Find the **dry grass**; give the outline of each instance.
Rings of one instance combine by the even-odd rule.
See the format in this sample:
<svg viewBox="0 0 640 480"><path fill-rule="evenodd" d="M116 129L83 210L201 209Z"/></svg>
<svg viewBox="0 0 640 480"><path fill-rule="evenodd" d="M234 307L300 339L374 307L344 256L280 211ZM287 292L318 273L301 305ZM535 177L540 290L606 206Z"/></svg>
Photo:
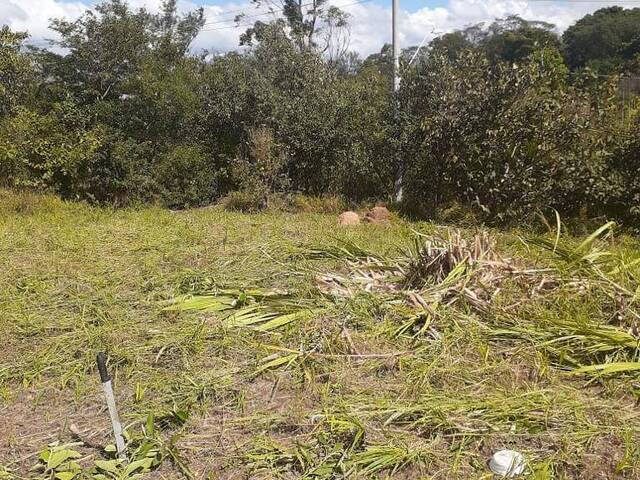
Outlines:
<svg viewBox="0 0 640 480"><path fill-rule="evenodd" d="M0 332L5 340L0 359L0 478L118 478L231 478L489 478L485 460L499 447L521 450L529 461L527 478L640 478L640 384L637 301L640 272L640 247L635 239L614 236L611 225L587 238L575 239L553 232L534 239L509 233L460 231L396 220L387 228L369 224L337 232L334 215L269 213L246 215L215 208L174 213L158 209L109 211L38 196L0 192ZM104 447L111 441L94 362L95 351L107 350L122 418L128 426L130 457L139 464L124 477L126 466L115 464ZM51 455L69 457L48 471Z"/></svg>

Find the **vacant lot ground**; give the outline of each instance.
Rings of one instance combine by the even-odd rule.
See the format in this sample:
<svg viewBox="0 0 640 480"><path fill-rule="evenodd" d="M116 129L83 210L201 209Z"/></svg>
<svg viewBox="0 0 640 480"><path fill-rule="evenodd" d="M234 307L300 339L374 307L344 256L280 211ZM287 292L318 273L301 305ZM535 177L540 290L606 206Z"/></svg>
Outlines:
<svg viewBox="0 0 640 480"><path fill-rule="evenodd" d="M507 447L525 453L529 478L640 478L640 356L637 314L640 243L604 229L597 239L556 238L555 223L544 237L491 232L488 237L466 229L459 237L445 228L394 219L390 224L337 229L335 215L271 213L246 215L211 208L180 212L151 208L115 211L61 202L52 198L0 191L0 478L132 478L137 473L149 478L491 478L486 462L493 451ZM121 417L129 433L129 453L136 467L124 472L103 448L113 440L94 361L98 350L107 351Z"/></svg>

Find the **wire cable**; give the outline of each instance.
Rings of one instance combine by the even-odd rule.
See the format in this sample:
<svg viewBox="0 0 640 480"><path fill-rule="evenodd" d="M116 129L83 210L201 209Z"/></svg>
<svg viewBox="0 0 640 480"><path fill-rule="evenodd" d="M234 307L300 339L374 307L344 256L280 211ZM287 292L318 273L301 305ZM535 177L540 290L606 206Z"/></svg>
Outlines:
<svg viewBox="0 0 640 480"><path fill-rule="evenodd" d="M249 22L242 23L235 23L235 18L234 20L229 20L236 24L216 27L214 28L204 28L199 31L204 32L209 31L214 31L237 28L248 26L252 26L254 24ZM342 8L365 3L371 2L373 0L360 0L352 3L338 5L331 5L338 8ZM283 9L279 9L267 13L270 14L275 14L283 11ZM251 18L255 16L246 16L248 17L241 18L239 22L243 22L245 18ZM254 15L257 16L262 16L260 15Z"/></svg>
<svg viewBox="0 0 640 480"><path fill-rule="evenodd" d="M236 17L242 15L242 20L249 18L259 17L260 16L269 15L284 11L281 7L277 9L270 9L269 11L257 13L249 15L245 15L242 10L237 10L243 13L236 15ZM229 22L234 22L236 18L230 18L228 19L222 19L210 22L207 22L203 25L211 25ZM299 6L303 7L315 4L314 2L310 2Z"/></svg>
<svg viewBox="0 0 640 480"><path fill-rule="evenodd" d="M605 5L614 6L621 4L636 4L640 3L640 0L617 0L613 1L609 0L526 0L527 2L534 3L554 3L575 4L586 3L601 4Z"/></svg>

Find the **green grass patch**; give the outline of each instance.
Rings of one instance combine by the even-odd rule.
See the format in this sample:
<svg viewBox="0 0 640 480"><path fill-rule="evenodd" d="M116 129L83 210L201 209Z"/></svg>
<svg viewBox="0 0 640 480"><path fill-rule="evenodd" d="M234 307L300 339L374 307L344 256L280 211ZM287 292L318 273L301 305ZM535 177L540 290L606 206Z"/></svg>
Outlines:
<svg viewBox="0 0 640 480"><path fill-rule="evenodd" d="M640 242L617 234L611 224L589 236L574 238L554 224L546 235L450 228L395 219L387 226L365 224L352 228L338 228L335 214L271 212L244 214L217 207L175 212L157 208L108 210L38 195L0 191L0 333L4 341L0 357L0 478L488 478L487 460L495 449L519 449L528 459L526 478L637 478L640 473L640 353L639 316ZM129 462L118 462L111 447L110 427L95 366L95 353L107 351L121 418L126 426Z"/></svg>

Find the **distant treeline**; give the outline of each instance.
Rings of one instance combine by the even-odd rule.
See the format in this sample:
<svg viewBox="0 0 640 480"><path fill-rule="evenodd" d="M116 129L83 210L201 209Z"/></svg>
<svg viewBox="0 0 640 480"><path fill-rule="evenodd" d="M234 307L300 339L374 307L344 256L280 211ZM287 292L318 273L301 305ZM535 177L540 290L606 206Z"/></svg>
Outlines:
<svg viewBox="0 0 640 480"><path fill-rule="evenodd" d="M206 23L201 9L179 16L174 0L166 1L160 14L132 9L122 0L109 0L75 20L53 19L50 26L61 38L48 48L28 47L28 34L0 29L0 183L9 187L52 190L64 198L119 205L156 201L173 208L204 205L230 194L245 208L262 209L273 194L337 195L351 201L391 199L401 162L405 208L424 218L457 208L490 222L509 222L554 208L566 215L606 216L640 226L640 122L632 88L620 89L620 78L640 75L640 9L605 8L583 18L558 37L552 25L512 17L440 36L419 52L412 48L403 51L401 88L395 99L391 90L391 52L389 46L363 60L348 49L349 15L318 0L310 7L285 0L282 19L255 23L240 38L246 50L219 55L191 52L190 45Z"/></svg>

